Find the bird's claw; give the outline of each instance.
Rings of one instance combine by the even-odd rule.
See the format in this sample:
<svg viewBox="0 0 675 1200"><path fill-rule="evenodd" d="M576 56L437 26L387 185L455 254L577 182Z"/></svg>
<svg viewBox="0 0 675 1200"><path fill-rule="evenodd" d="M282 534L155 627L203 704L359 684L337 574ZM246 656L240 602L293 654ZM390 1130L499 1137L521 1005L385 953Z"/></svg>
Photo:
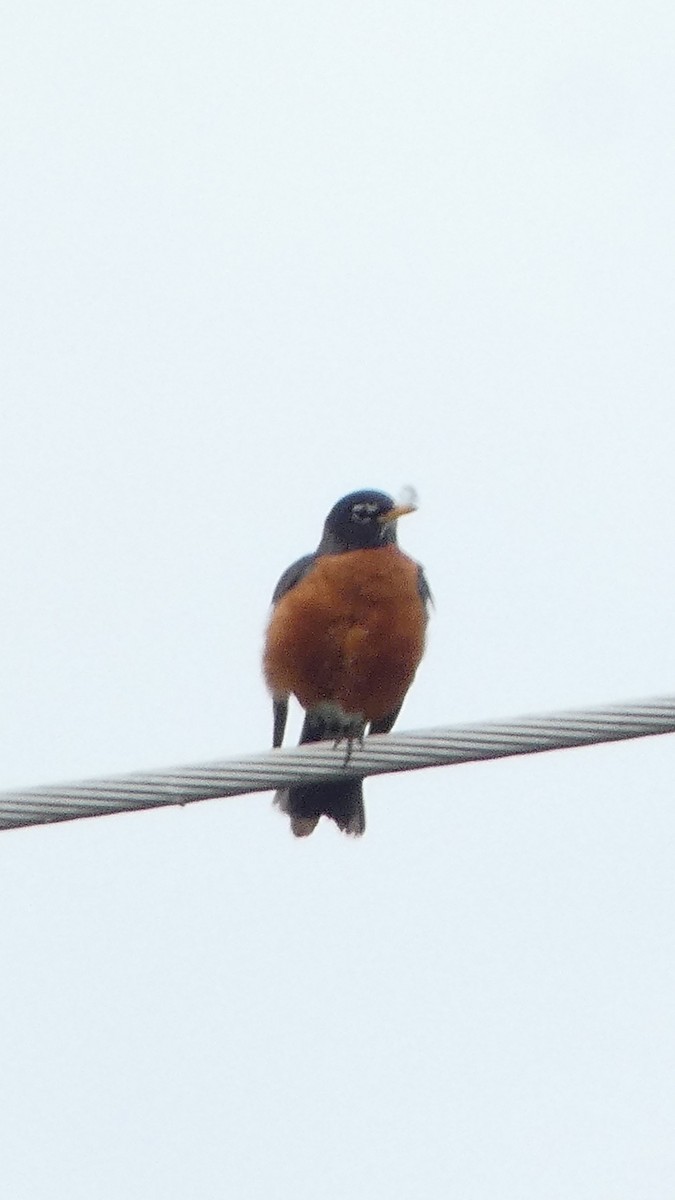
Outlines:
<svg viewBox="0 0 675 1200"><path fill-rule="evenodd" d="M334 748L340 746L343 742L347 742L344 762L345 766L350 760L355 742L359 747L363 745L366 726L366 721L362 714L356 713L347 713L338 705L326 703L317 708L316 713L320 718L326 738L332 737Z"/></svg>
<svg viewBox="0 0 675 1200"><path fill-rule="evenodd" d="M337 735L333 744L335 749L346 741L346 748L343 766L347 766L351 758L353 747L356 742L359 748L363 747L365 732L365 723L361 722L360 727L356 730L348 731L344 731Z"/></svg>

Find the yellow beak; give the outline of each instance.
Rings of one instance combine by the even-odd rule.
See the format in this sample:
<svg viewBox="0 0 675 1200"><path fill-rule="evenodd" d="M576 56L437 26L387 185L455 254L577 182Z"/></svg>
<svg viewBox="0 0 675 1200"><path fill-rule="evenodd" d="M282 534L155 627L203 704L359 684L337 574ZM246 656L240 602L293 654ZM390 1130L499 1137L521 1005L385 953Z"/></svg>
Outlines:
<svg viewBox="0 0 675 1200"><path fill-rule="evenodd" d="M380 524L387 524L407 514L417 511L417 505L401 504L394 507L386 512L381 514L377 519Z"/></svg>

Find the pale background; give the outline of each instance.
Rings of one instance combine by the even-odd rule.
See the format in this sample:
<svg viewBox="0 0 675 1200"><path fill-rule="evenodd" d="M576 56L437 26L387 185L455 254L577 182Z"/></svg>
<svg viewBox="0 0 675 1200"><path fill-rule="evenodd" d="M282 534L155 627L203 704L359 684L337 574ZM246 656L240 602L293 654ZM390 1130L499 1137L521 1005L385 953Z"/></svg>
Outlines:
<svg viewBox="0 0 675 1200"><path fill-rule="evenodd" d="M403 730L673 692L675 12L671 1L394 0L33 2L7 4L0 43L2 100L1 655L2 788L245 754L268 746L272 721L258 666L268 600L281 569L316 544L326 511L343 492L416 484L423 507L400 525L401 544L425 564L436 598L427 656L399 723ZM323 825L309 842L296 844L266 795L0 835L0 1190L13 1200L418 1200L669 1200L675 1193L675 740L663 739L380 779L366 784L368 835L355 844Z"/></svg>

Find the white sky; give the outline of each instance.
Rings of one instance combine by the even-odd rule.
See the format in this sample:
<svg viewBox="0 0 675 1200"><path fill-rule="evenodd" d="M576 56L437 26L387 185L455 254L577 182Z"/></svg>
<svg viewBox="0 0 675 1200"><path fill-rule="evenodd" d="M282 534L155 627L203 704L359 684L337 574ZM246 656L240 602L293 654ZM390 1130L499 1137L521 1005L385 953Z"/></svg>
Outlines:
<svg viewBox="0 0 675 1200"><path fill-rule="evenodd" d="M401 544L425 564L436 598L428 652L399 724L411 729L674 691L673 589L675 8L668 2L485 0L103 3L36 0L7 7L1 40L2 247L0 787L12 787L241 754L268 746L272 721L258 665L269 596L283 567L316 544L327 509L353 488L418 486L423 508L400 525ZM11 1200L418 1200L663 1200L675 1194L674 741L663 739L368 781L368 835L356 845L327 826L297 845L266 795L0 835L0 1186Z"/></svg>

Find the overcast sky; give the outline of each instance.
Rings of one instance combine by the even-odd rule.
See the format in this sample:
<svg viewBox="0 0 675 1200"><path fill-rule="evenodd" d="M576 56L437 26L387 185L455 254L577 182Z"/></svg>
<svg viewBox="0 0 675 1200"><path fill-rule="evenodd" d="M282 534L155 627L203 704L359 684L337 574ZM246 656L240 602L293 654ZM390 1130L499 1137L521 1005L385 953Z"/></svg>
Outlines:
<svg viewBox="0 0 675 1200"><path fill-rule="evenodd" d="M0 43L2 199L0 786L6 788L247 754L271 744L271 714L259 667L270 593L284 566L316 545L327 509L352 488L417 486L422 508L400 525L401 544L425 565L436 599L427 654L398 724L405 730L675 692L673 508L675 10L671 0L490 0L232 1L38 0L7 6ZM675 741L666 738L367 781L368 834L354 843L326 823L299 844L265 795L0 834L0 1189L15 1200L420 1200L663 1200L675 1194Z"/></svg>

